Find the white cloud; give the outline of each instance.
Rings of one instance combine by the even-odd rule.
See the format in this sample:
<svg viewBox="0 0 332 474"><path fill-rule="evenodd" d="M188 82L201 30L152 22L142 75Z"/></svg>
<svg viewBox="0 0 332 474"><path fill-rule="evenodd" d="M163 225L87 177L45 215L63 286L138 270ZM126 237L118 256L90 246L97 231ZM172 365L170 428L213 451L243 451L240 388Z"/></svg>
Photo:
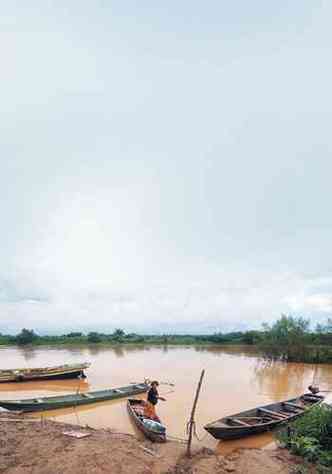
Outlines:
<svg viewBox="0 0 332 474"><path fill-rule="evenodd" d="M329 3L279 2L275 5L253 2L228 5L210 0L207 6L168 4L167 12L156 4L138 8L113 1L112 8L93 5L86 2L53 5L34 0L35 7L16 9L14 3L7 6L0 21L2 67L1 110L0 239L1 280L0 289L1 328L15 330L25 325L54 330L75 326L94 327L122 326L139 330L211 330L255 326L284 312L302 312L318 319L332 311L330 298L332 262L330 248L332 229L329 217L331 197L331 84Z"/></svg>

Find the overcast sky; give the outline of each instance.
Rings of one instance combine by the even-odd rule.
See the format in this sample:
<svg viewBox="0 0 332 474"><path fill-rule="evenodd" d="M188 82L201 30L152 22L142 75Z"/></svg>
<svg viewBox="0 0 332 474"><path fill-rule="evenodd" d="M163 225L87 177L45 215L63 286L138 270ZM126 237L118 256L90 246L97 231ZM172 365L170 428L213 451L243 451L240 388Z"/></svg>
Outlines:
<svg viewBox="0 0 332 474"><path fill-rule="evenodd" d="M115 326L134 331L207 332L259 326L283 313L302 314L316 321L332 315L332 179L332 100L331 31L332 2L319 0L249 0L115 1L13 1L2 3L0 25L1 84L0 93L0 225L0 332L29 327L41 332L80 329L114 330Z"/></svg>

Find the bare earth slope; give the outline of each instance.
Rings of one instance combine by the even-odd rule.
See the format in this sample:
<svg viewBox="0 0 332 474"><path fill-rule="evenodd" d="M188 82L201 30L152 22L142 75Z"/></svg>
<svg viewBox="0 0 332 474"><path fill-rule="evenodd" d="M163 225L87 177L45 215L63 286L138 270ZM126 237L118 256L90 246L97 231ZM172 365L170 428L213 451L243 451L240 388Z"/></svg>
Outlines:
<svg viewBox="0 0 332 474"><path fill-rule="evenodd" d="M18 415L0 415L0 473L13 474L98 474L106 473L123 474L165 474L182 473L203 474L210 473L225 474L229 472L251 474L285 474L291 472L298 460L283 450L270 450L246 449L239 450L226 456L217 456L205 449L196 450L196 454L189 460L183 456L185 447L179 443L169 442L163 445L155 445L147 441L138 441L134 436L103 430L81 429L75 426L48 421L42 423L24 418L18 422L4 420L18 418ZM90 433L88 437L80 439L68 437L62 433L67 430L78 430Z"/></svg>

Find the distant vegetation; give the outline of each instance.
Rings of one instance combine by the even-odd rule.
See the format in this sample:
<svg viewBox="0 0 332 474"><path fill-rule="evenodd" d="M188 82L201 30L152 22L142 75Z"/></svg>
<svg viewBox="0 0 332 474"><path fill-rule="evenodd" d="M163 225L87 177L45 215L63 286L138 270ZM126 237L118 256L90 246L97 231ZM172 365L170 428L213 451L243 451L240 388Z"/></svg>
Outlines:
<svg viewBox="0 0 332 474"><path fill-rule="evenodd" d="M86 334L79 332L72 332L57 336L38 336L35 331L24 328L18 335L8 335L0 334L0 345L24 345L31 344L36 345L61 344L130 344L183 345L206 344L248 344L253 345L257 343L260 337L259 331L235 332L228 333L226 334L218 333L210 335L172 335L168 334L156 335L148 335L132 333L126 333L121 329L117 329L111 334L102 333L93 331Z"/></svg>
<svg viewBox="0 0 332 474"><path fill-rule="evenodd" d="M315 407L306 413L288 427L281 430L277 435L278 440L293 453L301 456L307 461L317 463L320 467L319 472L331 473L332 463L332 408L323 405Z"/></svg>
<svg viewBox="0 0 332 474"><path fill-rule="evenodd" d="M317 325L315 331L310 331L310 321L305 318L282 315L281 318L272 325L265 324L259 344L261 350L266 358L273 360L280 360L290 362L332 363L332 321L330 318L325 325Z"/></svg>
<svg viewBox="0 0 332 474"><path fill-rule="evenodd" d="M40 336L33 330L24 328L17 336L0 334L0 345L26 345L31 344L35 345L92 344L135 344L158 345L254 345L261 353L264 358L272 360L279 360L287 362L314 362L321 363L325 362L332 363L332 320L328 320L325 324L317 325L314 331L310 329L309 320L297 317L283 315L272 325L265 324L261 331L247 331L241 332L219 333L208 335L176 335L172 334L154 335L148 335L132 333L126 333L120 328L109 334L92 331L87 334L80 332L73 332L57 336Z"/></svg>

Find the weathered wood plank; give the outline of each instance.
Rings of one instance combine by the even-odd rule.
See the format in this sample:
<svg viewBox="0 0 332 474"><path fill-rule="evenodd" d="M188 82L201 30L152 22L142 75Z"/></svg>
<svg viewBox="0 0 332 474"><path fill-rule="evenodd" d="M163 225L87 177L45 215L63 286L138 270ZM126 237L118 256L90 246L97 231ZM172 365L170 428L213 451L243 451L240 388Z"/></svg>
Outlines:
<svg viewBox="0 0 332 474"><path fill-rule="evenodd" d="M283 405L292 407L293 408L302 409L300 410L305 410L305 407L301 406L301 405L290 402L283 402Z"/></svg>
<svg viewBox="0 0 332 474"><path fill-rule="evenodd" d="M251 425L245 422L240 420L240 419L232 417L228 417L227 420L228 421L229 421L240 426L243 426L250 427Z"/></svg>
<svg viewBox="0 0 332 474"><path fill-rule="evenodd" d="M287 415L282 413L269 410L265 408L258 408L258 410L264 413L266 413L277 418L282 419L287 419L288 417Z"/></svg>

